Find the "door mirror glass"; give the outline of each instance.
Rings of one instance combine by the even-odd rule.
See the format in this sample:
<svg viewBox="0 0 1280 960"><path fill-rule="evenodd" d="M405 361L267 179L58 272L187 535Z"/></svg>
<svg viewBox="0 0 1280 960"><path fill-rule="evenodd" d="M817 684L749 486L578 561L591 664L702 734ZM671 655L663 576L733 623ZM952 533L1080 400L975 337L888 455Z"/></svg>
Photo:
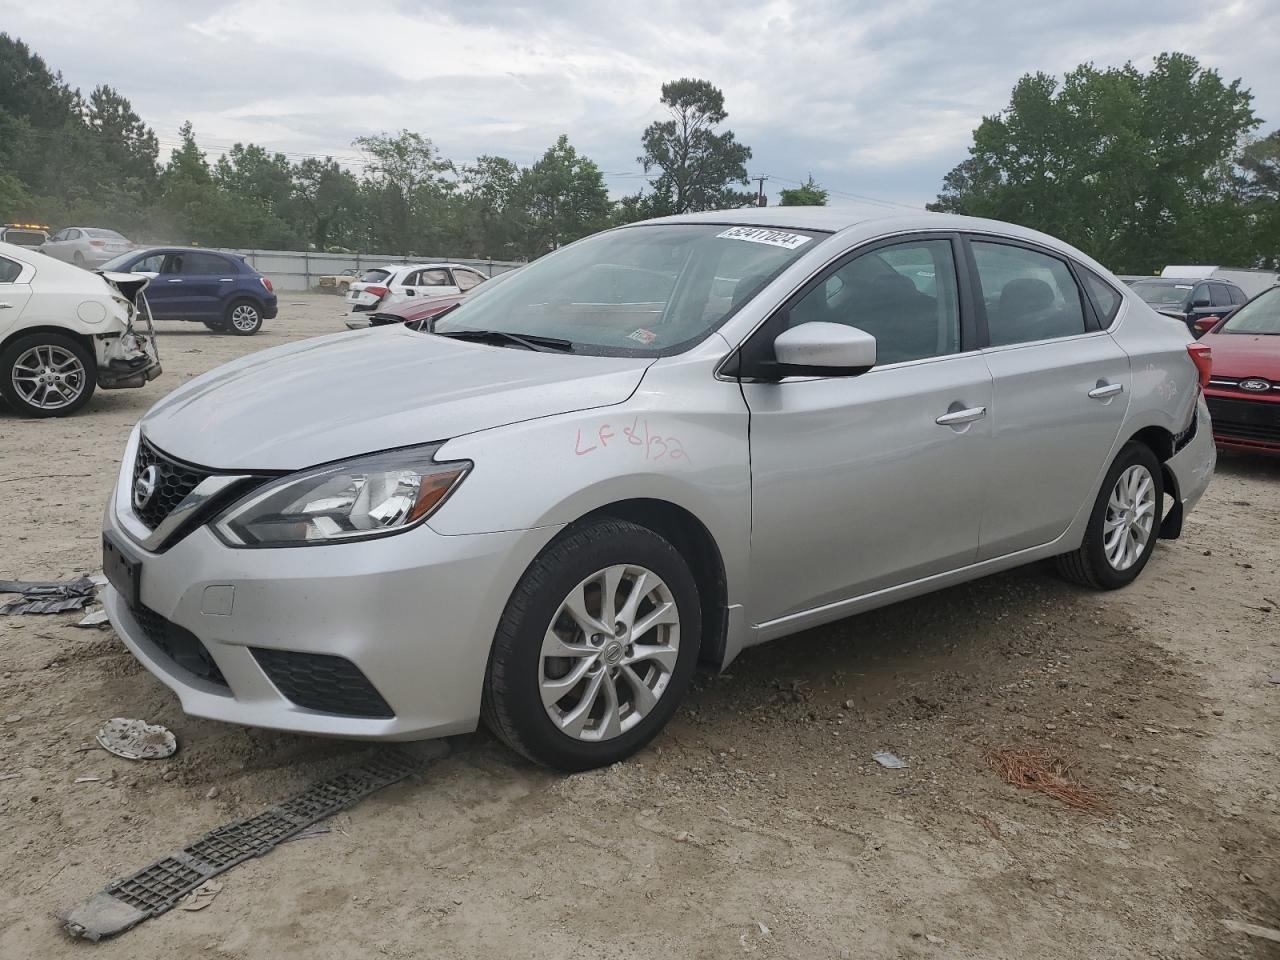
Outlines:
<svg viewBox="0 0 1280 960"><path fill-rule="evenodd" d="M1192 308L1206 308L1212 305L1208 296L1198 296L1193 299L1191 304Z"/></svg>
<svg viewBox="0 0 1280 960"><path fill-rule="evenodd" d="M783 332L774 340L774 350L780 375L857 376L875 366L877 352L876 337L854 326L823 321L804 322Z"/></svg>

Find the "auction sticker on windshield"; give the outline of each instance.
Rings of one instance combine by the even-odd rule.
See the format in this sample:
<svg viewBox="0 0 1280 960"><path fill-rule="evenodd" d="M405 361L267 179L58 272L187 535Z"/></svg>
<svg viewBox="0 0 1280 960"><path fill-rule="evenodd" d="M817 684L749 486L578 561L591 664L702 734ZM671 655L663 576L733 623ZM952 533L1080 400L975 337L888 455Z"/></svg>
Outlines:
<svg viewBox="0 0 1280 960"><path fill-rule="evenodd" d="M717 238L733 239L765 244L793 250L809 242L813 238L806 236L782 231L751 227L737 226L728 229L716 235Z"/></svg>

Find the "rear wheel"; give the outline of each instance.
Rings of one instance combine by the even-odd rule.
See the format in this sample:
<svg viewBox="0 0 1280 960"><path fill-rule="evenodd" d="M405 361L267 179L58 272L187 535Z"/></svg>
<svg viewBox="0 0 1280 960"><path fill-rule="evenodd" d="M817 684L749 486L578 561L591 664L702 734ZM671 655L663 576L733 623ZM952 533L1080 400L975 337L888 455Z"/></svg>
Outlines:
<svg viewBox="0 0 1280 960"><path fill-rule="evenodd" d="M230 332L236 335L246 336L255 334L260 330L263 321L261 311L257 304L248 300L239 300L231 304L228 308L225 319L225 323Z"/></svg>
<svg viewBox="0 0 1280 960"><path fill-rule="evenodd" d="M86 260L82 253L76 250L73 254L73 264L84 269L86 266Z"/></svg>
<svg viewBox="0 0 1280 960"><path fill-rule="evenodd" d="M563 770L582 770L618 762L646 745L669 720L686 691L696 663L700 632L700 607L696 585L686 563L672 545L649 529L625 521L601 520L586 525L552 544L531 564L510 598L496 634L485 681L483 712L487 726L513 748L532 759Z"/></svg>
<svg viewBox="0 0 1280 960"><path fill-rule="evenodd" d="M71 337L58 334L40 332L16 338L0 355L0 393L16 411L26 416L40 418L71 415L87 404L96 387L96 367L93 356L83 344Z"/></svg>
<svg viewBox="0 0 1280 960"><path fill-rule="evenodd" d="M1109 470L1096 499L1083 543L1078 549L1058 558L1059 571L1066 578L1080 584L1100 589L1116 589L1132 583L1146 566L1158 539L1163 501L1163 481L1159 461L1148 446L1132 441L1122 449Z"/></svg>

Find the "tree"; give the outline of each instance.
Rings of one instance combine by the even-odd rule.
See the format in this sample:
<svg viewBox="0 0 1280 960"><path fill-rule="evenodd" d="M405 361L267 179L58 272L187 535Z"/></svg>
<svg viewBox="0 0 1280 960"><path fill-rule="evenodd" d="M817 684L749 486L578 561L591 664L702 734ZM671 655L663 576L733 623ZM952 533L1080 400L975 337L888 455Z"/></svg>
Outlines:
<svg viewBox="0 0 1280 960"><path fill-rule="evenodd" d="M1119 272L1148 273L1170 262L1226 262L1241 255L1240 234L1230 228L1240 213L1223 163L1233 157L1244 135L1259 123L1251 108L1251 94L1236 81L1225 83L1216 71L1203 69L1192 56L1162 53L1145 75L1131 64L1102 71L1087 63L1068 73L1061 82L1041 72L1018 80L1005 111L984 118L975 131L969 157L948 174L933 209L1013 221L1062 237Z"/></svg>
<svg viewBox="0 0 1280 960"><path fill-rule="evenodd" d="M815 182L811 174L807 180L796 188L780 190L779 196L780 206L825 206L828 198L828 192Z"/></svg>
<svg viewBox="0 0 1280 960"><path fill-rule="evenodd" d="M643 133L642 142L644 152L638 159L647 174L656 169L660 173L650 184L652 192L646 201L637 200L630 205L637 211L643 210L650 216L754 205L755 195L749 191L733 189L735 185L747 186L746 162L752 157L750 148L738 142L732 131L717 132L716 127L727 119L722 92L707 81L687 78L662 84L661 101L672 118L650 124Z"/></svg>
<svg viewBox="0 0 1280 960"><path fill-rule="evenodd" d="M1274 269L1280 265L1280 129L1265 137L1254 141L1245 146L1239 158L1236 176L1236 192L1247 213L1251 244L1256 266Z"/></svg>
<svg viewBox="0 0 1280 960"><path fill-rule="evenodd" d="M525 218L521 240L521 252L531 259L607 226L611 206L601 172L594 162L578 154L568 141L567 135L562 134L537 162L523 172L516 187L515 196Z"/></svg>
<svg viewBox="0 0 1280 960"><path fill-rule="evenodd" d="M441 157L429 138L402 129L396 136L384 134L357 138L353 144L371 156L362 188L372 216L370 227L374 235L393 247L393 252L409 255L427 247L442 231L444 201L455 185L442 179L444 174L453 172L453 163Z"/></svg>
<svg viewBox="0 0 1280 960"><path fill-rule="evenodd" d="M517 164L505 158L493 156L482 156L462 169L462 191L458 199L457 241L474 256L504 259L517 255L519 238L528 225L519 195L522 170Z"/></svg>
<svg viewBox="0 0 1280 960"><path fill-rule="evenodd" d="M334 248L351 249L359 246L363 235L358 181L350 172L343 169L330 156L323 159L309 157L303 159L295 169L293 216L295 225L299 232L308 237L313 248L324 251Z"/></svg>

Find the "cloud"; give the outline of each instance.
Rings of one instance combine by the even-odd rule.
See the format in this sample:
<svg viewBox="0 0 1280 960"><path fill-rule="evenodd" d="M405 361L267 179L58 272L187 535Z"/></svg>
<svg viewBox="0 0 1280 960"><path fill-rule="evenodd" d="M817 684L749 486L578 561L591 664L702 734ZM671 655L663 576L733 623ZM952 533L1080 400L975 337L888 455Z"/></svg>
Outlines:
<svg viewBox="0 0 1280 960"><path fill-rule="evenodd" d="M1213 7L1189 0L1168 0L1154 17L1150 4L1121 0L1080 0L1072 4L969 0L852 0L722 0L714 4L651 0L645 4L567 0L539 2L366 0L358 6L328 0L209 0L188 11L168 3L120 0L106 17L100 2L0 0L0 21L82 89L105 81L122 90L168 145L183 120L192 119L200 142L213 154L241 139L293 154L325 154L359 160L351 139L369 132L410 128L431 137L445 154L461 162L486 152L529 164L561 133L599 163L616 195L642 184L635 159L643 126L662 115L657 96L661 82L686 75L707 78L725 90L731 126L754 151L750 173L772 175L771 191L810 174L836 191L916 204L932 199L945 172L962 158L981 116L1001 110L1017 77L1038 70L1059 75L1084 60L1108 67L1130 60L1144 67L1163 50L1184 50L1254 90L1256 110L1273 128L1280 117L1280 73L1274 68L1280 9L1272 0L1237 0Z"/></svg>

